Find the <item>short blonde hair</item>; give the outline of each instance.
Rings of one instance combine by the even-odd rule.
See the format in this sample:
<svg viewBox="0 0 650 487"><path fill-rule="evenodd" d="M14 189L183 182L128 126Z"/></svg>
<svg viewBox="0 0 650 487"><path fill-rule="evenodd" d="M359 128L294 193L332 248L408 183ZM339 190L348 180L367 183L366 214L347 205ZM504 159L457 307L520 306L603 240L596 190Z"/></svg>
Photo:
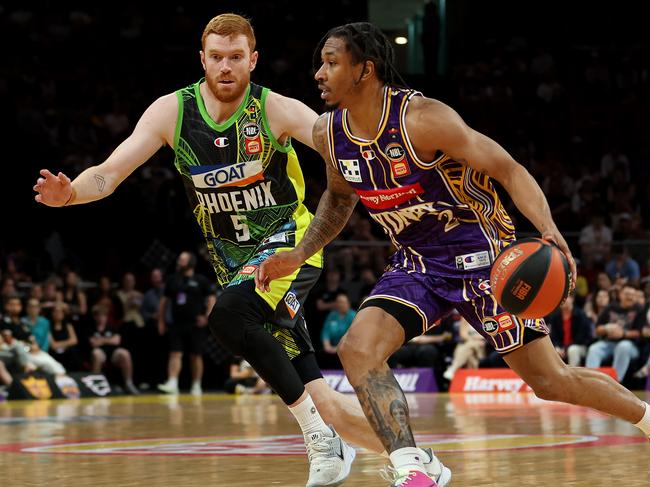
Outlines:
<svg viewBox="0 0 650 487"><path fill-rule="evenodd" d="M255 35L249 19L233 13L225 13L217 16L211 19L206 26L202 35L202 46L204 49L207 36L213 33L218 35L231 37L238 35L243 35L247 38L251 52L255 51L256 43Z"/></svg>

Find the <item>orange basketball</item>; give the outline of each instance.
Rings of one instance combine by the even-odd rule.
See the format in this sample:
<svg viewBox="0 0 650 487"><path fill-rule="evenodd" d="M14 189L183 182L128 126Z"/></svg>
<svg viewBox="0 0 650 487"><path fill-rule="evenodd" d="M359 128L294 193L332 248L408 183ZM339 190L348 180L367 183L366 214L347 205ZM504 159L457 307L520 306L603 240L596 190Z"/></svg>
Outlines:
<svg viewBox="0 0 650 487"><path fill-rule="evenodd" d="M493 263L490 276L490 285L493 293L499 304L508 312L522 318L541 318L553 312L567 296L569 289L569 268L567 260L563 253L553 244L538 238L529 238L518 241L502 250Z"/></svg>

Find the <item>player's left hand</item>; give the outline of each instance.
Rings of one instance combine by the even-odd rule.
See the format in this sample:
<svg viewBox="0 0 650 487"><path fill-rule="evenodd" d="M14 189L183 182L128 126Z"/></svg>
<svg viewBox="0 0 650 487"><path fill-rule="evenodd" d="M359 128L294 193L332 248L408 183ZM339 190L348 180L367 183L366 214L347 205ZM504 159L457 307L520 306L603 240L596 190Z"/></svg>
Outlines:
<svg viewBox="0 0 650 487"><path fill-rule="evenodd" d="M291 274L303 264L304 260L295 249L287 252L280 252L270 256L259 266L255 273L255 284L258 289L263 292L269 292L271 281Z"/></svg>
<svg viewBox="0 0 650 487"><path fill-rule="evenodd" d="M570 269L570 286L569 293L573 293L576 284L577 272L576 264L568 245L563 237L557 229L545 231L542 235L542 239L552 242L557 245L560 250L562 251L566 258Z"/></svg>

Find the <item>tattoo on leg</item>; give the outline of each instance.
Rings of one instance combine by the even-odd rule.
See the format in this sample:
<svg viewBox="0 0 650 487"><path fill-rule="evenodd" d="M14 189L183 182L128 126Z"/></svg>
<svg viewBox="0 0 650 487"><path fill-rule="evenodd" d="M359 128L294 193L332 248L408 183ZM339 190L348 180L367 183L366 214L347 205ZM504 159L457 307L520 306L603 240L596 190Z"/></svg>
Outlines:
<svg viewBox="0 0 650 487"><path fill-rule="evenodd" d="M103 192L103 191L105 187L105 178L102 176L98 174L95 174L94 176L99 192Z"/></svg>
<svg viewBox="0 0 650 487"><path fill-rule="evenodd" d="M363 409L371 425L378 435L389 453L404 447L415 447L415 441L409 424L410 420L408 406L403 392L390 370L386 366L386 370L373 370L364 378L359 386L355 388Z"/></svg>

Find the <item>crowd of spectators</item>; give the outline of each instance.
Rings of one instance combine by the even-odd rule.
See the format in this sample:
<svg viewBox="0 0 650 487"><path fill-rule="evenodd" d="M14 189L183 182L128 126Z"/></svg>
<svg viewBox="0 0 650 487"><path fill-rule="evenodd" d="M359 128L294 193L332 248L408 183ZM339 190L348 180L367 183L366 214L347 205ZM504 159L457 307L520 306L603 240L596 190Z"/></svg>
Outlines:
<svg viewBox="0 0 650 487"><path fill-rule="evenodd" d="M0 99L8 115L0 118L0 129L7 139L2 157L12 169L12 187L0 195L4 210L0 262L3 323L23 329L28 347L12 347L9 336L1 342L0 381L6 384L11 370L29 371L39 367L39 355L54 368L97 370L106 363L115 370L116 380L128 391L133 384L155 384L166 379L167 343L158 336L156 303L163 294L164 274L172 273L177 254L186 247L197 251L200 268L207 277L211 271L168 148L125 181L114 196L98 203L56 211L34 205L29 191L41 166L74 176L89 165L101 162L132 129L141 111L157 97L200 79L199 51L202 26L215 12L209 7L178 7L166 14L131 6L123 10L100 4L65 10L49 4L39 9L0 7L0 41L11 48L0 68ZM650 173L644 168L650 160L644 122L650 112L650 52L648 43L632 40L562 37L562 41L522 33L464 40L471 49L450 48L448 69L445 76L404 75L410 85L453 106L470 125L494 138L531 172L546 193L555 219L580 263L577 295L550 318L558 351L571 363L599 364L613 362L620 379L644 372L648 334ZM258 18L266 2L249 3L261 59L252 79L321 110L310 72L312 50L327 27L366 16L364 2L340 2L341 9L320 7L308 16L306 7L281 0L263 21ZM342 302L346 296L352 313L382 271L391 248L380 228L358 208L336 243L328 248L326 269L306 308L313 341L328 361L347 314ZM394 366L423 363L435 368L442 382L462 366L494 362L491 352L476 345L469 329L453 314L428 336L413 342L394 359ZM323 165L316 154L296 143L306 180L307 205L314 210L323 190ZM210 338L206 352L214 366L208 387L219 388L232 360ZM504 194L505 203L521 235L535 231ZM50 333L44 333L43 317L49 321ZM219 8L241 10L227 2Z"/></svg>

